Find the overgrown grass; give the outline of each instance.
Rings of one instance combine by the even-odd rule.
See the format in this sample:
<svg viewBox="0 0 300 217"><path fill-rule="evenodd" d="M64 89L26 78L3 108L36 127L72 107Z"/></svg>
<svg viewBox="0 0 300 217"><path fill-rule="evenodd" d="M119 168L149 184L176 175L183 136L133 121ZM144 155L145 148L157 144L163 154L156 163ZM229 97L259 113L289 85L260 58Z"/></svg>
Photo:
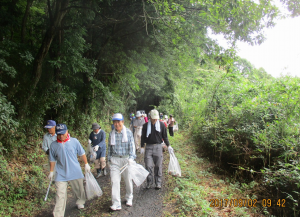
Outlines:
<svg viewBox="0 0 300 217"><path fill-rule="evenodd" d="M257 199L255 195L249 195L247 190L248 190L258 184L254 182L248 185L237 182L234 183L228 178L224 180L209 171L213 166L208 160L200 156L197 146L190 141L188 133L184 132L179 133L175 133L175 136L170 138L170 142L175 151L175 154L180 164L182 172L182 177L179 178L175 177L170 178L168 184L174 187L174 191L170 192L165 199L165 203L176 203L172 211L165 212L166 216L178 215L179 216L252 216L256 214L262 214L263 210L259 207L258 208L243 206L245 205L237 206L227 204L227 207L214 207L211 200L214 199L220 200L225 199L232 200L236 199L251 200Z"/></svg>
<svg viewBox="0 0 300 217"><path fill-rule="evenodd" d="M10 155L4 153L3 151L0 155L0 180L1 184L0 191L0 216L34 216L42 210L48 209L54 202L56 189L53 183L49 192L48 199L46 202L44 200L49 182L47 177L49 173L48 162L48 157L41 148L42 140L43 136L37 136L47 132L41 128L34 138L25 138L25 135L19 140L18 149L13 149ZM91 123L85 123L83 128L79 129L72 129L70 126L70 132L71 136L77 138L85 149L87 149L87 142L89 134L92 130L90 128ZM101 127L107 134L107 139L110 131L110 123L100 123ZM79 161L82 163L82 167L84 169L83 162Z"/></svg>

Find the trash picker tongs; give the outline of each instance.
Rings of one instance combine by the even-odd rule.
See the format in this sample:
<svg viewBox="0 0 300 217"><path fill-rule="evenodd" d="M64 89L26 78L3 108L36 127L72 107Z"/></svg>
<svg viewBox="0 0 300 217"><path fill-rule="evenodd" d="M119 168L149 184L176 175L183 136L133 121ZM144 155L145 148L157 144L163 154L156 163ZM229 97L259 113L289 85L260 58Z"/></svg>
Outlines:
<svg viewBox="0 0 300 217"><path fill-rule="evenodd" d="M128 163L126 164L121 168L120 169L120 174L122 174L127 168L128 167Z"/></svg>
<svg viewBox="0 0 300 217"><path fill-rule="evenodd" d="M44 199L44 201L46 201L48 196L49 191L51 183L52 183L52 181L51 179L47 190L47 191L46 195Z"/></svg>

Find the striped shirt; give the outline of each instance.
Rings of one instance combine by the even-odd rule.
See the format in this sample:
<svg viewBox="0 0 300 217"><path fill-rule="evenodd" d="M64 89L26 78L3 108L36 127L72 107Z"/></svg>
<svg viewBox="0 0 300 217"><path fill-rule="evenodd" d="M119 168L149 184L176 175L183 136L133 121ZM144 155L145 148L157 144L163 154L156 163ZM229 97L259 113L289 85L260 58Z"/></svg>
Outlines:
<svg viewBox="0 0 300 217"><path fill-rule="evenodd" d="M129 142L122 142L122 136L123 136L122 132L118 133L115 129L115 145L111 145L111 133L113 132L110 132L108 142L108 161L110 161L112 156L116 155L117 156L124 156L129 155L129 158L134 159L136 158L135 151L135 147L133 135L131 131L127 128L126 129L128 141Z"/></svg>

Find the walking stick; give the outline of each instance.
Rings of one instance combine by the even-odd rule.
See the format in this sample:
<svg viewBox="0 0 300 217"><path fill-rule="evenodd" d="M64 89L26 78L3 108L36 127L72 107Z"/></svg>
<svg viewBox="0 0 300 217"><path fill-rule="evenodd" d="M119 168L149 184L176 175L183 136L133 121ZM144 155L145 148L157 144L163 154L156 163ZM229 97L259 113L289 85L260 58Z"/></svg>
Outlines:
<svg viewBox="0 0 300 217"><path fill-rule="evenodd" d="M52 183L52 181L51 179L47 190L47 191L44 201L46 201L48 196L49 191L51 183Z"/></svg>

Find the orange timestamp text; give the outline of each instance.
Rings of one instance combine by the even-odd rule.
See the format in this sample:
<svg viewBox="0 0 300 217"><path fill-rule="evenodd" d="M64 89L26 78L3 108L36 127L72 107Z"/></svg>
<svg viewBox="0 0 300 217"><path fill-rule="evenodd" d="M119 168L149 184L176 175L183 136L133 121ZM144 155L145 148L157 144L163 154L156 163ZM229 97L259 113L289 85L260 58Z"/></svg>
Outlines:
<svg viewBox="0 0 300 217"><path fill-rule="evenodd" d="M285 207L285 204L286 200L284 199L263 199L259 201L256 199L211 199L209 200L210 204L210 207L252 207L256 207L259 205L263 206L264 207Z"/></svg>

